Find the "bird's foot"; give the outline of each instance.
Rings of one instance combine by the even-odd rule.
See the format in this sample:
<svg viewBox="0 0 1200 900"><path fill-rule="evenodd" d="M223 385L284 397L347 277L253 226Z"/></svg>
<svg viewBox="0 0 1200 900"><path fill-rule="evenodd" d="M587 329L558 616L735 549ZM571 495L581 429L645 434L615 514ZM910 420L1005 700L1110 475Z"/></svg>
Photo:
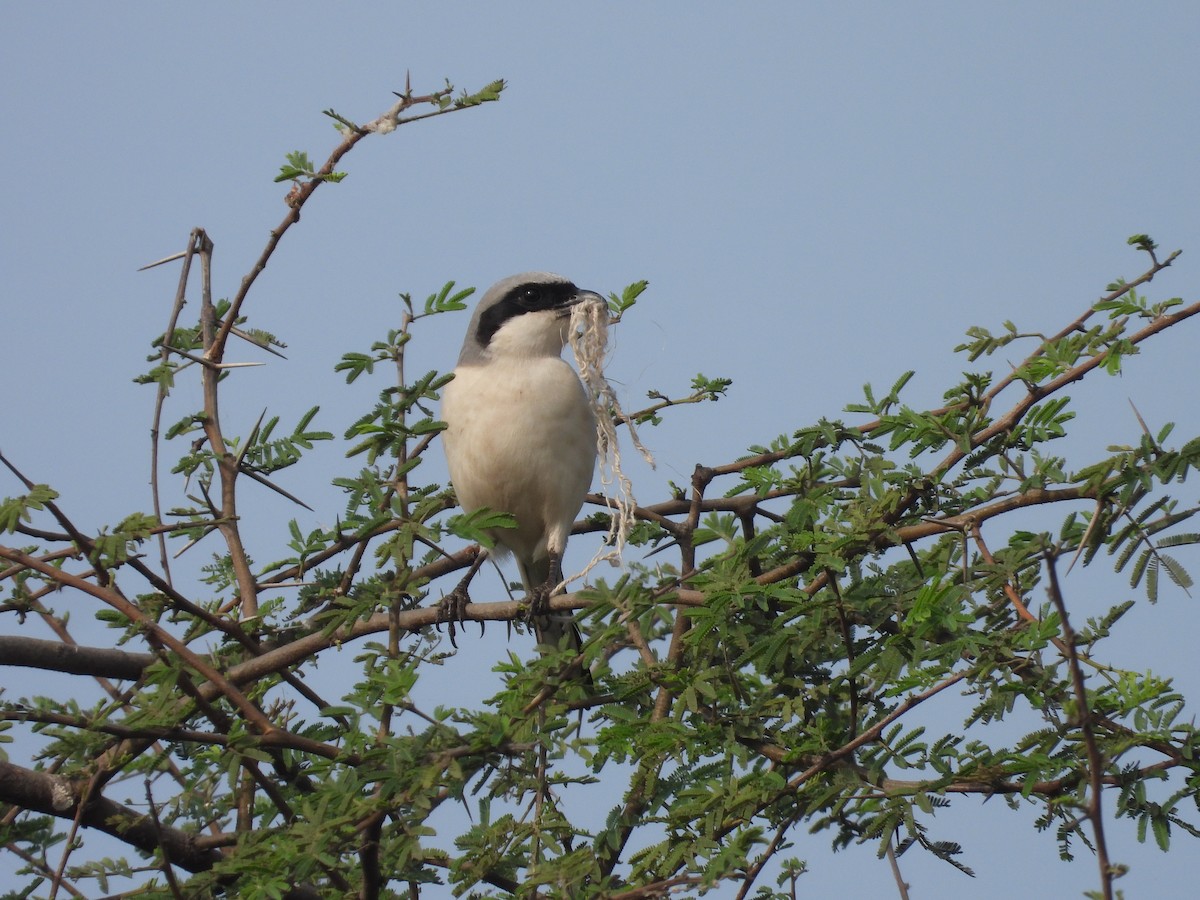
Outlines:
<svg viewBox="0 0 1200 900"><path fill-rule="evenodd" d="M438 601L436 626L442 623L447 623L447 632L452 646L457 650L456 635L456 627L466 622L466 606L471 603L467 588L468 579L460 583L449 593L445 595ZM484 625L481 620L480 625L482 637Z"/></svg>
<svg viewBox="0 0 1200 900"><path fill-rule="evenodd" d="M476 554L466 574L450 593L443 596L437 603L438 612L434 627L444 622L448 624L448 633L452 646L457 650L456 637L456 625L466 622L466 608L471 602L468 592L468 587L486 557L485 551L479 550ZM480 620L481 636L485 627Z"/></svg>
<svg viewBox="0 0 1200 900"><path fill-rule="evenodd" d="M550 598L554 585L548 582L530 589L526 597L527 603L525 618L527 622L546 616L550 611Z"/></svg>

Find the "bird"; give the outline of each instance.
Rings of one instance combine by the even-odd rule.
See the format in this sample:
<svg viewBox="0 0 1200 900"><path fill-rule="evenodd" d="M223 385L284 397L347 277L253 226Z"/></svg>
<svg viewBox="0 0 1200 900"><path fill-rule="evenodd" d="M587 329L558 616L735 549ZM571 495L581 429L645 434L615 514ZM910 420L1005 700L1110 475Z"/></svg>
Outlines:
<svg viewBox="0 0 1200 900"><path fill-rule="evenodd" d="M483 296L473 312L454 372L441 397L442 442L454 491L465 513L483 508L512 515L516 527L490 530L498 555L512 553L526 593L529 616L538 644L581 649L581 636L570 614L550 614L548 599L562 580L562 561L568 537L591 484L596 463L596 422L587 392L574 369L562 358L572 311L580 302L605 302L598 293L580 289L565 277L547 272L525 272L498 281ZM469 600L467 586L485 556L481 553L459 586L440 600L439 618L453 626Z"/></svg>

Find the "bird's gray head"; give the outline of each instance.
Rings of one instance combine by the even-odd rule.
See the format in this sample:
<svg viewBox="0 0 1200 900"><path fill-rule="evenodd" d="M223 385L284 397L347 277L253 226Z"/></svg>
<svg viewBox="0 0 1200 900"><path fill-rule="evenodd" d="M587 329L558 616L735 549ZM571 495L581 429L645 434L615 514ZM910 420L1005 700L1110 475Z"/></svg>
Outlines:
<svg viewBox="0 0 1200 900"><path fill-rule="evenodd" d="M474 311L458 361L458 365L478 365L497 358L551 356L560 356L567 339L568 320L573 306L585 300L604 301L597 293L578 289L572 282L558 275L544 272L528 272L511 276L495 284L486 292Z"/></svg>

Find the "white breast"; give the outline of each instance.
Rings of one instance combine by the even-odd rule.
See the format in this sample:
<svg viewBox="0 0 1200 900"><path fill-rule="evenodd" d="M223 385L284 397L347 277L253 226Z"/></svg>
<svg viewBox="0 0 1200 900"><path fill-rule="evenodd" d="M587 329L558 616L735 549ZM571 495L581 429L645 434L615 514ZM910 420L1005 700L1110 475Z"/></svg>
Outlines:
<svg viewBox="0 0 1200 900"><path fill-rule="evenodd" d="M516 530L497 529L494 537L516 555L523 568L546 557L548 546L561 553L592 479L596 455L594 418L583 387L573 369L560 358L544 356L460 367L443 392L442 415L448 427L442 434L452 482L462 507L469 511L483 507L512 514L519 524Z"/></svg>

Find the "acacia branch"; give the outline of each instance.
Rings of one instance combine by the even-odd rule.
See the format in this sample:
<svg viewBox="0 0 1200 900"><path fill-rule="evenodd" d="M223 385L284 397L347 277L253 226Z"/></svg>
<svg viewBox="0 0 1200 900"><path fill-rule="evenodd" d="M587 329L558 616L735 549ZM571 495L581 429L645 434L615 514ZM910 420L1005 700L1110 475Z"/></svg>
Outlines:
<svg viewBox="0 0 1200 900"><path fill-rule="evenodd" d="M716 476L739 473L747 469L769 466L801 455L797 444L780 449L746 456L732 462L712 467ZM1128 340L1135 344L1156 333L1200 312L1200 302L1172 314L1161 316ZM1155 261L1153 266L1140 276L1100 298L1099 303L1118 299L1136 287L1148 282L1163 269L1171 265L1182 251L1175 251L1162 261ZM1045 341L1026 358L1022 366L1043 355L1048 345L1082 329L1083 324L1097 311L1093 306L1056 334ZM876 419L855 427L853 432L869 438L886 424L883 419ZM985 396L985 405L990 405L991 401L1017 379L1010 375L993 386ZM959 402L927 411L925 415L940 416L963 409L963 402ZM1085 363L1087 372L1107 359L1106 352L1098 361Z"/></svg>
<svg viewBox="0 0 1200 900"><path fill-rule="evenodd" d="M187 249L184 253L177 289L166 331L163 336L163 344L160 356L160 366L167 367L176 328L186 300L186 290L194 254L206 239L201 229L194 229L189 238ZM157 521L163 522L159 476L160 425L168 391L166 383L159 381L150 431L151 443L150 480L153 510ZM165 580L170 584L171 578L165 533L160 533L157 538L161 566Z"/></svg>
<svg viewBox="0 0 1200 900"><path fill-rule="evenodd" d="M0 546L0 557L18 563L52 578L62 584L96 597L144 629L153 639L169 649L216 687L242 714L250 725L265 733L273 729L273 725L248 698L209 663L195 653L184 643L164 629L114 589L101 586L58 569L15 549Z"/></svg>
<svg viewBox="0 0 1200 900"><path fill-rule="evenodd" d="M151 818L95 793L85 798L85 782L23 768L0 760L0 794L6 801L36 812L68 820L78 817L81 824L104 832L151 855L161 847L167 849L174 864L190 872L207 871L222 858L218 851L200 847L195 834L168 827L156 828Z"/></svg>
<svg viewBox="0 0 1200 900"><path fill-rule="evenodd" d="M1064 599L1059 584L1054 556L1047 556L1046 567L1048 578L1048 592L1059 615L1062 634L1062 644L1065 650L1077 707L1076 717L1081 730L1088 760L1087 773L1090 788L1086 806L1086 814L1091 823L1095 839L1095 847L1101 880L1103 900L1112 900L1113 894L1112 882L1114 873L1109 861L1102 812L1102 794L1104 761L1095 735L1093 717L1088 700L1085 682L1076 647L1076 635L1070 623Z"/></svg>
<svg viewBox="0 0 1200 900"><path fill-rule="evenodd" d="M0 659L5 666L37 668L76 675L133 680L140 678L144 670L157 659L149 653L133 653L112 648L83 646L76 644L10 635L0 635Z"/></svg>
<svg viewBox="0 0 1200 900"><path fill-rule="evenodd" d="M364 712L377 716L376 745L360 753L345 748L362 748L361 734L348 735L342 748L338 746L342 732L328 738L329 744L285 729L291 719L290 696L268 714L249 698L264 696L274 685L260 683L267 676L293 678L292 667L316 662L318 654L371 634L387 631L389 637L386 655L393 661L401 656L401 637L437 625L438 609L402 609L418 599L427 582L458 568L474 556L475 547L454 556L444 555L436 563L416 568L409 566L408 548L396 553L392 559L397 570L386 591L393 604L390 609L374 612L360 608L345 613L343 620L334 618L342 612L328 607L294 628L271 633L269 621L263 623L259 634L250 635L173 590L165 563L157 576L142 559L110 563L94 553L96 540L79 533L54 506L49 507L66 532L53 538L72 543L78 551L61 551L90 558L95 562L96 570L81 576L65 571L52 554L26 554L0 547L0 557L11 560L0 576L18 580L17 600L12 609L25 613L30 595L20 585L28 573L30 581L45 586L45 591L66 587L87 593L118 609L138 628L141 636L158 654L125 653L100 648L66 648L54 643L0 638L0 658L12 666L27 666L88 675L100 672L118 678L138 679L148 666L174 652L186 668L173 669L181 695L174 697L164 692L166 709L155 710L156 722L175 714L177 725L136 727L98 719L34 710L6 714L32 721L109 733L124 740L123 745L111 748L92 769L87 786L46 773L29 772L51 779L50 788L75 792L68 799L74 803L74 814L53 813L87 825L88 810L102 802L102 780L144 753L154 739L177 742L163 757L185 744L228 748L238 759L223 754L222 760L244 765L251 778L241 780L245 790L236 798L239 803L237 835L217 835L214 840L232 842L267 823L272 813L260 796L265 792L286 821L292 820L289 789L310 790L308 778L329 778L330 787L347 767L363 766L361 774L375 785L375 797L365 794L358 798L371 801L368 814L359 818L354 833L364 841L354 849L360 852L365 878L364 895L381 894L388 883L380 851L390 836L383 831L389 816L401 828L405 827L403 816L381 808L398 797L387 792L392 788L391 773L376 776L378 758L404 739L392 718L412 707L400 692L370 694L377 686L373 682L366 689L357 689L353 702L371 695L370 709ZM203 340L206 353L201 360L205 395L205 434L221 477L220 493L215 499L204 497L217 517L211 524L224 530L238 586L243 617L250 617L258 611L255 602L259 590L304 577L306 572L342 554L350 556L350 566L341 575L341 594L350 594L357 585L371 541L396 529L413 527L413 532L430 522L429 518L414 522L405 515L410 512L408 476L402 465L425 450L433 436L426 434L418 442L401 444L396 452L402 472L386 486L386 502L373 512L399 509L393 521L377 521L363 532L346 536L339 529L327 533L332 538L325 549L270 579L255 580L237 530L234 482L239 474L249 474L242 465L243 456L256 439L252 435L238 453L229 453L217 414L217 375L227 365L222 362L229 334L238 334L236 323L250 288L270 259L283 234L299 220L299 212L318 184L332 175L338 160L362 138L374 130L388 130L409 119L402 119L399 112L424 98L413 98L407 93L390 113L365 128L335 116L345 126L343 141L319 171L305 176L310 180L296 184L290 194L288 215L273 233L254 268L244 277L227 315L217 322L211 296L211 244L202 231L193 232L193 252L200 254L204 269ZM764 521L787 525L787 520L767 507L770 503L801 497L808 491L871 486L866 476L813 482L823 475L814 474L815 462L805 472L788 480L786 488L731 497L708 497L716 478L745 472L751 466L770 465L800 455L799 443L774 453L759 454L718 467L696 466L689 496L639 509L639 518L660 526L679 542L683 574L675 583L643 591L638 601L657 616L661 610L672 610L671 632L666 655L665 669L681 669L692 662L691 652L707 650L695 638L687 639L696 619L689 610L709 602L706 592L686 587L697 568L695 538L702 515L711 511L732 512L740 522L742 537L763 539L766 530L756 527ZM988 558L978 525L987 519L1034 505L1099 499L1116 481L1089 489L1085 484L1056 490L1030 490L1007 497L995 490L978 507L952 515L938 514L918 520L919 513L926 508L921 490L914 481L885 488L883 498L871 496L848 505L849 513L835 528L849 521L856 533L834 551L852 565L865 555L901 544L936 538L949 532L964 535L963 580L968 578L965 543L968 534L976 537L981 553ZM945 679L922 693L907 697L866 731L856 734L860 691L855 688L868 681L856 673L849 679L851 694L848 702L852 724L848 734L843 721L836 724L844 744L827 754L801 756L774 743L731 737L731 771L745 763L746 754L732 742L739 741L795 777L750 813L751 816L775 815L772 804L798 803L784 814L794 816L779 827L766 852L751 868L743 867L735 877L721 872L717 877L744 878L743 895L782 842L786 829L816 806L803 806L813 796L812 780L829 771L863 774L855 756L871 742L881 742L884 731L917 705L978 672L974 667L955 673L964 658L971 665L972 651L959 656L958 649L943 660ZM972 450L984 446L989 453L1003 454L1006 438L1023 431L1021 426L1037 402L1088 374L1109 359L1109 350L1099 352L1039 386L1009 376L984 394L924 415L955 414L928 426L940 439L949 439L955 448L932 469L934 479L959 466ZM1072 670L1073 682L1088 751L1088 766L1071 769L1071 774L1055 781L1023 786L1016 782L960 779L949 784L930 782L947 793L1045 792L1048 797L1077 787L1085 777L1091 786L1087 812L1097 829L1102 871L1112 881L1100 822L1100 788L1116 783L1116 776L1105 776L1097 736L1111 738L1104 728L1120 728L1088 709L1074 634L1070 630L1051 560L1049 561L1053 593L1062 617L1065 641L1058 642ZM619 609L630 621L629 642L640 652L645 672L615 673L613 681L625 690L615 701L629 704L623 710L632 722L635 714L638 722L664 723L676 713L684 719L696 711L690 706L684 711L677 682L659 676L654 651L633 619L634 603L625 603ZM596 841L597 864L608 877L621 863L634 831L645 823L650 804L664 793L657 781L662 765L673 758L674 749L656 749L640 759L613 826L604 832L605 842ZM863 636L854 634L860 622L848 587L845 602L832 572L841 571L824 563L807 584L799 584L794 592L800 602L832 585L841 628L841 643L850 661L841 658L837 647L804 660L805 664L838 666L844 663L868 669L869 657L854 652ZM518 748L492 733L481 750L483 726L463 740L463 744L441 752L436 773L426 768L419 773L427 778L430 791L419 798L435 807L472 776L464 778L454 764L455 754L493 754L502 746ZM185 640L174 637L157 620L129 602L113 580L120 566L129 565L159 590L191 628ZM754 584L740 583L748 595L756 588L794 578L813 569L816 553L806 548L797 552L794 543L756 551L749 565ZM476 621L510 621L524 614L523 605L516 602L469 604L463 617ZM865 785L849 778L839 800L851 803L883 793L905 791L911 784L873 776L869 795ZM842 428L828 443L839 448L851 445L864 455L875 452L863 440L893 424L882 419L859 429ZM1134 344L1200 311L1200 303L1172 315L1159 317L1128 338L1123 343ZM988 406L1001 392L1019 381L1027 392L1000 418L987 422ZM194 638L205 626L220 630L224 641L218 652L209 657L188 649L197 645ZM621 895L629 899L693 883L692 875L631 888ZM179 862L175 850L164 840L164 829L152 814L144 825L153 833L153 845L169 864ZM245 748L267 748L272 751L280 781L267 779L251 760L252 756ZM1096 311L1093 307L1055 337L1043 340L1025 362L1044 354L1053 342L1080 330ZM721 652L735 644L719 642L729 636L752 646L757 637L748 631L737 631L738 623L728 623L729 635L714 631ZM589 605L589 601L573 594L552 598L551 609L577 610ZM738 815L715 820L719 838L747 825L748 819ZM1162 264L1152 255L1155 269L1111 296L1126 292L1141 281L1147 281L1176 257L1174 255ZM327 869L328 881L343 892L350 889L346 878L336 869ZM1004 584L1003 588L1024 618L1032 618L1012 585ZM321 757L337 766L314 765L306 776L296 773L307 762L302 756ZM505 841L503 852L514 859L528 850L518 844L516 836ZM182 727L184 724L205 715L214 725L214 732ZM181 306L186 269L163 353L170 353L171 333ZM529 724L507 716L502 726L506 737ZM249 724L251 736L234 741L239 713ZM726 659L734 698L741 699L736 678L742 674ZM545 797L546 769L537 772L539 819L541 798ZM575 708L614 702L614 697L592 697ZM1160 764L1165 769L1182 764L1182 753L1167 745L1174 752L1172 759ZM349 732L348 715L340 718L334 712L323 713ZM836 694L830 702L838 704L836 715L845 715L846 698ZM327 722L302 723L313 726L311 734L326 735ZM1105 337L1119 336L1127 322L1113 323ZM785 563L761 573L759 559ZM434 536L412 536L411 540L433 546ZM535 746L544 752L546 744L520 744L520 752L527 753ZM213 853L217 844L195 845L196 851ZM884 709L894 701L877 696L870 698ZM1138 735L1135 743L1146 748L1156 745ZM459 786L433 783L442 779L460 779ZM156 411L153 439L157 453L158 414ZM399 791L401 804L409 801L407 787ZM312 692L304 694L318 706L325 706ZM717 703L708 713L718 718L722 711ZM1115 755L1108 765L1113 766L1123 749L1110 751ZM534 866L525 863L526 871L536 868L537 850L533 852ZM892 502L882 513L874 503ZM1133 777L1148 774L1152 767L1133 772ZM759 799L741 803L748 811ZM797 803L797 795L807 787L808 793ZM576 531L588 530L591 525L576 525ZM429 732L440 741L436 725ZM974 486L972 473L962 476ZM303 682L291 682L304 693ZM282 750L295 751L296 761ZM864 515L869 515L866 526L860 527ZM892 399L877 408L887 410ZM1053 703L1061 703L1062 697L1056 693ZM1000 608L989 604L988 614ZM634 683L646 673L645 683ZM514 892L523 887L513 881ZM403 370L397 372L403 387Z"/></svg>
<svg viewBox="0 0 1200 900"><path fill-rule="evenodd" d="M229 335L235 324L247 295L257 278L265 269L285 233L300 220L301 210L318 187L334 174L340 162L360 140L372 133L389 133L399 125L454 112L472 107L456 105L445 107L424 115L402 118L401 113L416 105L438 102L442 94L415 96L407 92L390 109L371 123L361 127L354 127L337 117L346 127L342 128L343 140L334 149L320 169L308 180L295 184L287 199L289 210L278 226L271 231L267 243L249 272L243 278L213 343L215 355L208 357L216 362L220 361Z"/></svg>

